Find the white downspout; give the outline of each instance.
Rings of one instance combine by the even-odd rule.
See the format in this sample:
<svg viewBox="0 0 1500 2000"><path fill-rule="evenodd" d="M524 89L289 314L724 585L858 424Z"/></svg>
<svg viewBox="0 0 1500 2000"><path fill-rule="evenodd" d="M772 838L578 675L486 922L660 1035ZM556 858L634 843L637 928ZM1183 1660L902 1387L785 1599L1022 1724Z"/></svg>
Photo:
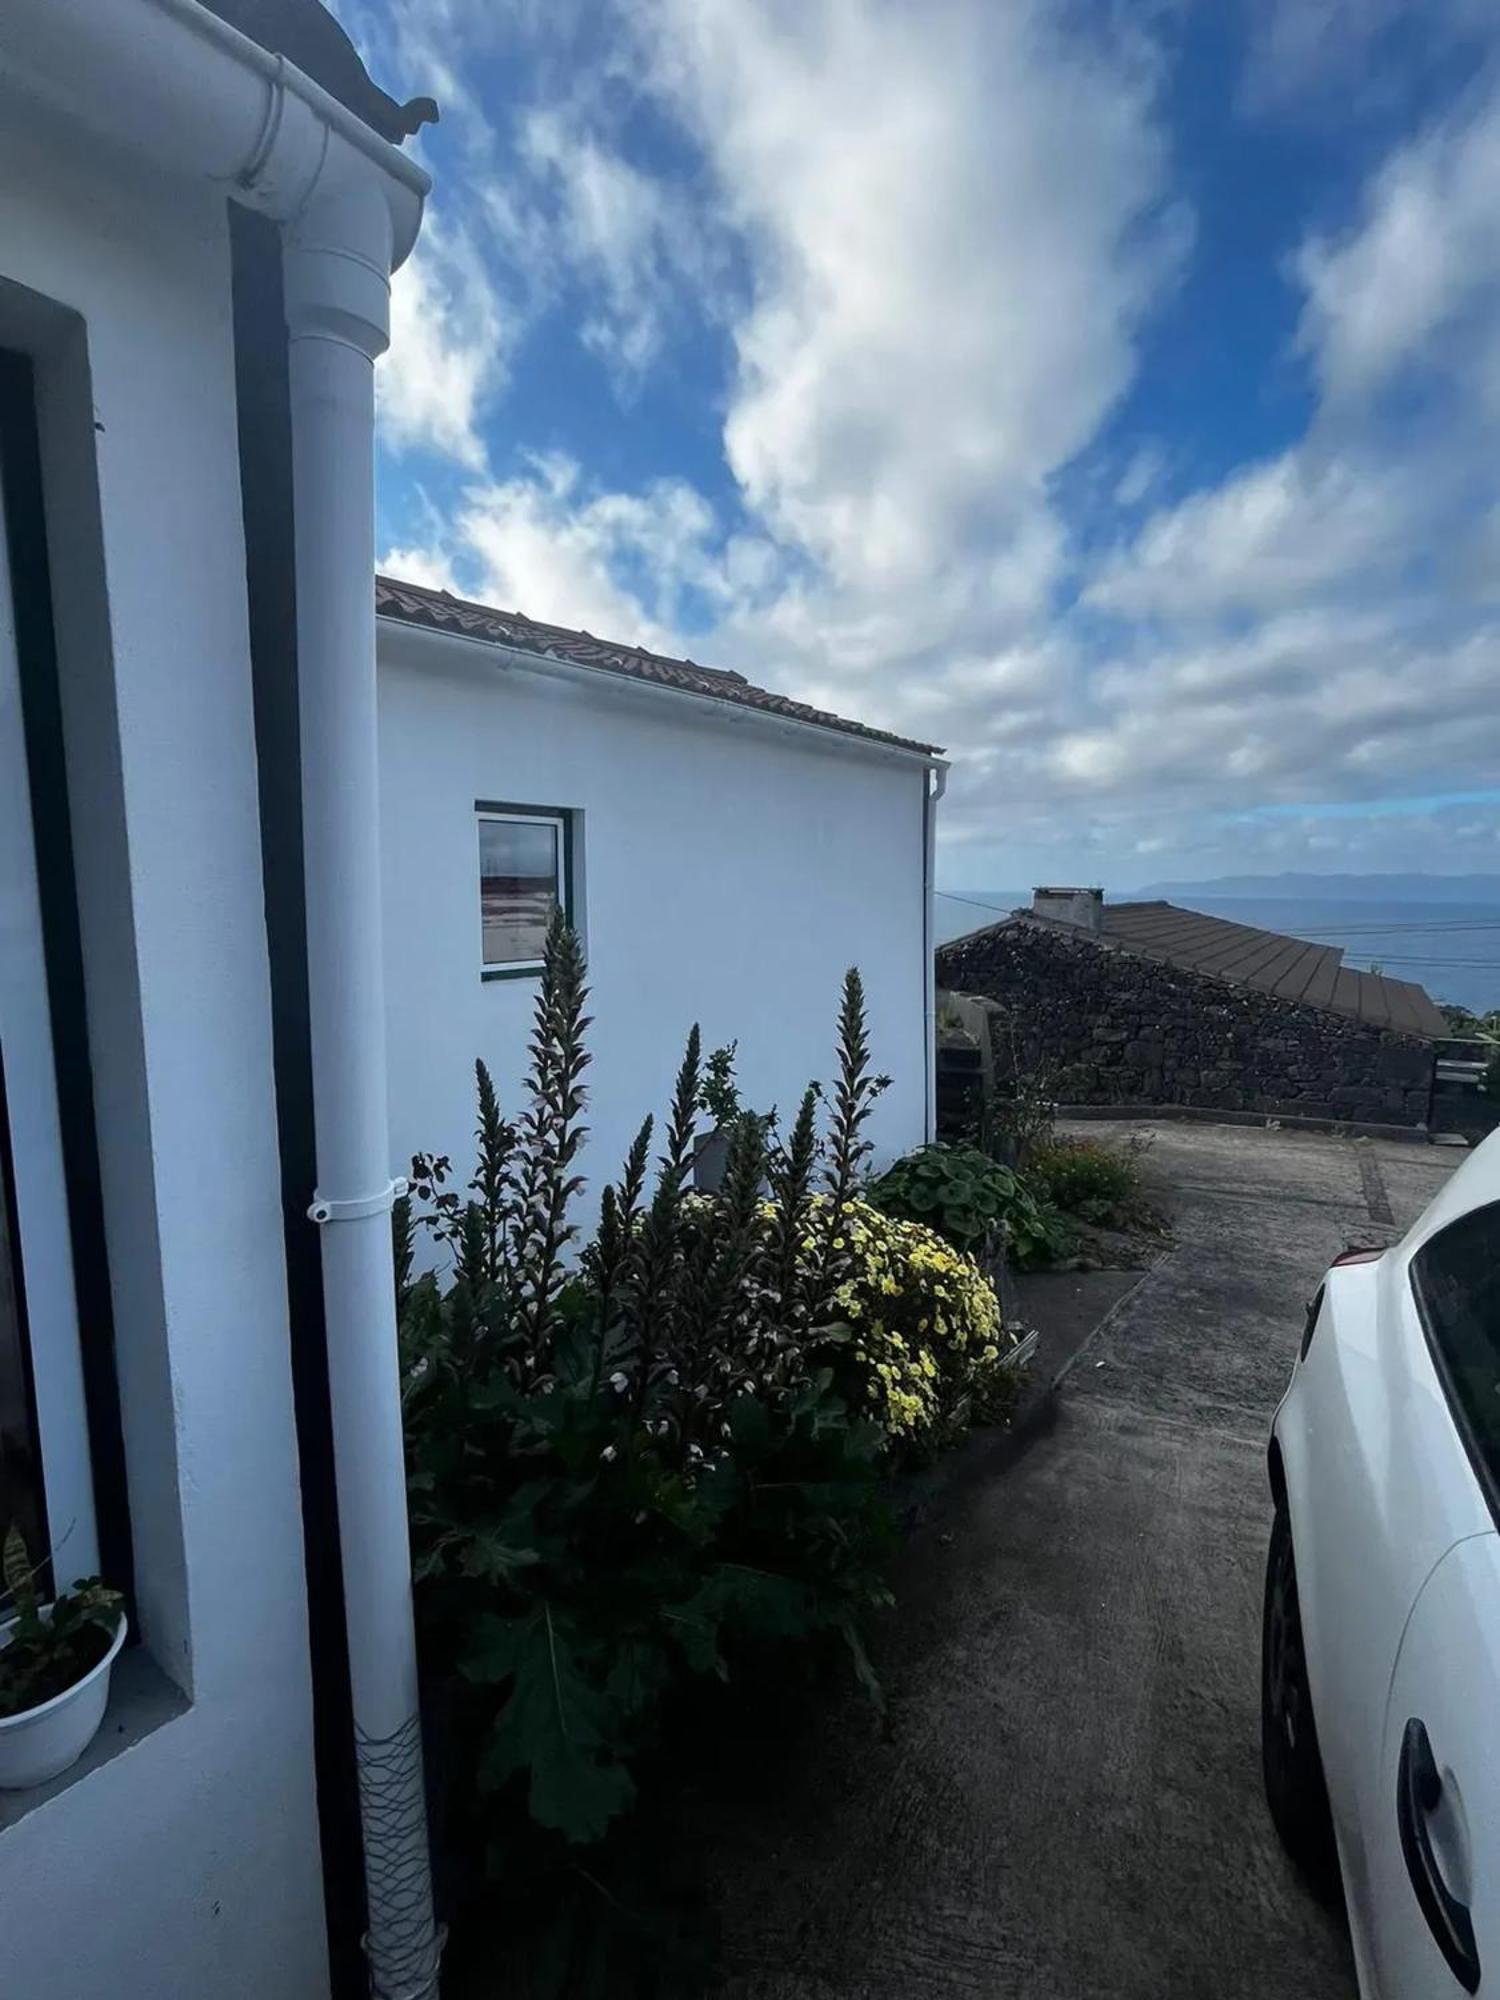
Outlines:
<svg viewBox="0 0 1500 2000"><path fill-rule="evenodd" d="M311 1215L321 1226L332 1417L369 1916L366 1945L376 2000L426 2000L437 1993L438 1944L432 1911L406 1503L390 1213L397 1187L390 1174L379 848L374 573L374 358L387 345L391 219L377 188L314 203L289 233L285 264L293 443L305 880L318 1191Z"/></svg>
<svg viewBox="0 0 1500 2000"><path fill-rule="evenodd" d="M924 868L923 878L924 1028L925 1131L927 1143L932 1144L937 1138L935 919L935 860L936 808L945 793L949 766L943 762L934 763L924 777L923 812Z"/></svg>
<svg viewBox="0 0 1500 2000"><path fill-rule="evenodd" d="M427 175L300 72L190 0L5 0L0 10L0 108L86 131L187 180L208 181L283 224L290 355L309 977L319 1191L311 1214L321 1224L333 1426L368 1905L367 1955L375 2000L433 2000L438 1981L419 1724L393 1288L378 835L374 620L373 359L389 342L389 273L412 249L429 183Z"/></svg>

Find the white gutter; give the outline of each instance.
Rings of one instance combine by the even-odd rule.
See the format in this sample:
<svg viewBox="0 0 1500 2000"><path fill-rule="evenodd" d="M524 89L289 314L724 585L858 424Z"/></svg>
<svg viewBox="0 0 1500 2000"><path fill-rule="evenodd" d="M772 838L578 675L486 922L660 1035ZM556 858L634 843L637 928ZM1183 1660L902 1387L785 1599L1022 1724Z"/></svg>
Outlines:
<svg viewBox="0 0 1500 2000"><path fill-rule="evenodd" d="M949 767L944 762L935 764L923 797L923 910L925 1123L927 1143L932 1144L937 1139L935 915L935 845L937 806L945 794Z"/></svg>
<svg viewBox="0 0 1500 2000"><path fill-rule="evenodd" d="M294 221L316 200L379 187L390 219L390 269L398 268L414 245L430 176L283 57L269 52L191 0L6 0L0 15L0 84L29 98L44 114L84 129L172 172L222 183L228 193L282 222Z"/></svg>
<svg viewBox="0 0 1500 2000"><path fill-rule="evenodd" d="M628 696L642 695L688 705L706 720L721 721L732 726L763 727L813 740L820 749L872 756L946 772L947 762L937 752L893 742L729 699L580 662L554 657L481 635L427 625L392 614L379 613L376 622L383 637L399 638L402 650L419 652L435 641L441 648L460 648L489 656L482 664L513 669L542 677L581 682L593 689L617 688Z"/></svg>
<svg viewBox="0 0 1500 2000"><path fill-rule="evenodd" d="M379 855L374 622L373 359L389 342L389 273L411 250L429 178L296 69L187 0L4 0L0 21L0 86L64 128L81 129L184 180L210 183L282 223L293 453L309 987L319 1187L310 1214L321 1228L331 1401L368 1910L367 1955L376 2000L430 2000L437 1992L438 1943L433 1920L421 1748L394 1304Z"/></svg>

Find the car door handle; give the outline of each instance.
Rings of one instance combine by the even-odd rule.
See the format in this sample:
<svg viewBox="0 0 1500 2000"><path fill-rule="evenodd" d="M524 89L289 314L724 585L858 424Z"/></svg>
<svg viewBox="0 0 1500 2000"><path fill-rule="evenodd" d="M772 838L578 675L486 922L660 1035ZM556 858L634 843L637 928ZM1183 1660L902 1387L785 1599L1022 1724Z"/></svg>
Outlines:
<svg viewBox="0 0 1500 2000"><path fill-rule="evenodd" d="M1419 1906L1450 1971L1469 1994L1478 1991L1481 1978L1480 1962L1469 1907L1452 1894L1442 1875L1432 1839L1429 1818L1441 1800L1443 1787L1426 1727L1420 1719L1411 1718L1405 1726L1397 1774L1397 1820L1404 1860Z"/></svg>

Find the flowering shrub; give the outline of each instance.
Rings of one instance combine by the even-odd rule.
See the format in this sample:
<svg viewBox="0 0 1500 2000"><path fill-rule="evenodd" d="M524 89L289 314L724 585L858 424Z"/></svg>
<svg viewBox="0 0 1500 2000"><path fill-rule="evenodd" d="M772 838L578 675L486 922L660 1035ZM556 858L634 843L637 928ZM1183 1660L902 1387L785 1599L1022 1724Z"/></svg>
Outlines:
<svg viewBox="0 0 1500 2000"><path fill-rule="evenodd" d="M836 1247L847 1245L848 1261L831 1303L848 1325L852 1356L867 1378L856 1399L897 1438L918 1439L961 1423L971 1407L987 1408L1006 1378L1006 1349L1012 1344L1003 1329L994 1287L972 1259L920 1224L894 1219L864 1200L853 1200L846 1209Z"/></svg>
<svg viewBox="0 0 1500 2000"><path fill-rule="evenodd" d="M841 1649L878 1700L861 1637L869 1612L889 1601L883 1573L892 1531L883 1488L894 1450L960 1421L1001 1356L995 1297L976 1267L925 1229L887 1219L855 1193L871 1149L862 1131L883 1081L871 1073L859 974L846 976L835 1079L824 1100L810 1087L784 1136L753 1112L732 1124L721 1187L711 1198L688 1191L704 1091L698 1031L692 1030L652 1170L653 1121L644 1122L617 1182L602 1190L598 1231L581 1245L571 1218L586 1105L585 990L578 941L560 921L550 934L537 1008L527 1109L508 1122L478 1064L477 1168L461 1194L446 1159L415 1158L412 1197L397 1205L395 1253L412 1535L424 1669L431 1680L452 1685L451 1806L458 1844L473 1852L539 1855L605 1842L628 1809L687 1681L724 1680L789 1652ZM418 1275L414 1244L424 1229L449 1268Z"/></svg>

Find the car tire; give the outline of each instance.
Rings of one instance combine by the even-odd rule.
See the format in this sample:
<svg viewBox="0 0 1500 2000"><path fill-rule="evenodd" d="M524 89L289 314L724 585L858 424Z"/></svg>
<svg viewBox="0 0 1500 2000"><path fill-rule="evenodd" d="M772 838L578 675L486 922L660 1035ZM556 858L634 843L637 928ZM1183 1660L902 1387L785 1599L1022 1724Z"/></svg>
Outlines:
<svg viewBox="0 0 1500 2000"><path fill-rule="evenodd" d="M1262 1755L1265 1789L1272 1819L1287 1855L1321 1899L1333 1902L1340 1893L1337 1853L1306 1667L1291 1528L1285 1505L1276 1506L1267 1559L1262 1641Z"/></svg>

